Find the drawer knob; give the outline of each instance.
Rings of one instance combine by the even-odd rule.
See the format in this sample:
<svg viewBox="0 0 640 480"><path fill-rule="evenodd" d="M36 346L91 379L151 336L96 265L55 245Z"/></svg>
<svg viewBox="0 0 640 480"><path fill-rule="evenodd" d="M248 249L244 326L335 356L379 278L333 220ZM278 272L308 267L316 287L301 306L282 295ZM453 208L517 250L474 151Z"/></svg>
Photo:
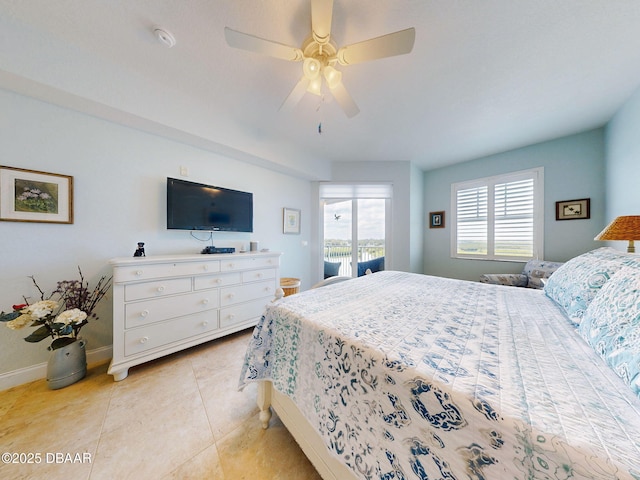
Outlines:
<svg viewBox="0 0 640 480"><path fill-rule="evenodd" d="M255 275L259 278L262 278L263 274L262 273L258 273Z"/></svg>
<svg viewBox="0 0 640 480"><path fill-rule="evenodd" d="M230 268L234 268L235 264L234 266L234 263L229 263L228 266Z"/></svg>
<svg viewBox="0 0 640 480"><path fill-rule="evenodd" d="M161 293L162 292L164 292L165 288L165 286L159 286L157 289L157 291Z"/></svg>
<svg viewBox="0 0 640 480"><path fill-rule="evenodd" d="M209 303L209 299L206 299L206 298L202 300L202 302L205 306L206 305Z"/></svg>
<svg viewBox="0 0 640 480"><path fill-rule="evenodd" d="M206 272L207 271L209 270L209 266L205 264L204 266L203 264L203 268Z"/></svg>
<svg viewBox="0 0 640 480"><path fill-rule="evenodd" d="M143 273L143 271L141 270L137 270L135 273L136 276L141 276Z"/></svg>
<svg viewBox="0 0 640 480"><path fill-rule="evenodd" d="M229 295L228 293L228 298L231 299L233 299L235 295L234 293L230 293Z"/></svg>
<svg viewBox="0 0 640 480"><path fill-rule="evenodd" d="M208 321L203 321L202 324L203 327L206 327L208 325Z"/></svg>
<svg viewBox="0 0 640 480"><path fill-rule="evenodd" d="M216 278L215 281L215 283L219 284L223 281L219 278Z"/></svg>
<svg viewBox="0 0 640 480"><path fill-rule="evenodd" d="M229 320L233 320L235 317L235 315L233 314L229 314L228 317Z"/></svg>
<svg viewBox="0 0 640 480"><path fill-rule="evenodd" d="M141 344L145 344L149 339L146 335L145 337L142 337L139 342Z"/></svg>
<svg viewBox="0 0 640 480"><path fill-rule="evenodd" d="M149 311L145 309L146 310L143 310L140 314L140 316L144 318L148 316L149 315Z"/></svg>

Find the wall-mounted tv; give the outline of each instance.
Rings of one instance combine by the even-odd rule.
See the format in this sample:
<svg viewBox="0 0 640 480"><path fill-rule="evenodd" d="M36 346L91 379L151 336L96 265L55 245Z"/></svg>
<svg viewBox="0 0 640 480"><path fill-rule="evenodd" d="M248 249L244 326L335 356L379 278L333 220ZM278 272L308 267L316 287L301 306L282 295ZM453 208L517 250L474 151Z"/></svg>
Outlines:
<svg viewBox="0 0 640 480"><path fill-rule="evenodd" d="M235 190L171 178L167 178L167 229L249 232L253 232L253 194Z"/></svg>

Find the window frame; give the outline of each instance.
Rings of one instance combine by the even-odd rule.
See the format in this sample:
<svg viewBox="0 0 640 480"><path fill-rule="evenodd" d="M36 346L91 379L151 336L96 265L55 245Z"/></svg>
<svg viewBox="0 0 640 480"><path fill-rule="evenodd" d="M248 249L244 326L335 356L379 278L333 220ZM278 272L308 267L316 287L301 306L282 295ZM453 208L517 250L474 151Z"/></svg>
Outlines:
<svg viewBox="0 0 640 480"><path fill-rule="evenodd" d="M466 181L451 183L451 207L452 217L451 226L452 230L450 252L452 258L500 261L527 261L533 258L543 258L544 246L544 166L524 170ZM533 249L532 256L514 256L496 255L494 242L495 236L495 185L518 181L526 179L533 179ZM457 192L463 190L482 187L487 186L487 254L463 254L457 252L458 229Z"/></svg>

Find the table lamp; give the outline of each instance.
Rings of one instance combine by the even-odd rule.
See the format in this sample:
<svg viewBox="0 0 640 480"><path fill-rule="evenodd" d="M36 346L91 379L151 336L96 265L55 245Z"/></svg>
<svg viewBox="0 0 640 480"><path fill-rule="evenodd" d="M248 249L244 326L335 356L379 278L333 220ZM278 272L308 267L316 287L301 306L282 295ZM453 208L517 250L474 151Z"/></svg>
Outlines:
<svg viewBox="0 0 640 480"><path fill-rule="evenodd" d="M619 216L614 220L601 232L593 239L599 241L614 240L628 240L629 242L627 252L631 253L635 253L634 240L640 240L640 215L635 216Z"/></svg>

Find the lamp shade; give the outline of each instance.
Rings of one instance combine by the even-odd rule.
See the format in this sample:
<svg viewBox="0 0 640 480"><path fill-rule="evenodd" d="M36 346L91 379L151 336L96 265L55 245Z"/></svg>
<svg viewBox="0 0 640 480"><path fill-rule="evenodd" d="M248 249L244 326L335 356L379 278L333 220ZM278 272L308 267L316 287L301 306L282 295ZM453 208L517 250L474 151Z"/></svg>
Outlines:
<svg viewBox="0 0 640 480"><path fill-rule="evenodd" d="M304 61L303 66L303 73L310 81L316 78L320 75L321 67L321 63L316 59L311 57L307 57Z"/></svg>
<svg viewBox="0 0 640 480"><path fill-rule="evenodd" d="M634 252L634 240L640 240L640 216L620 216L613 221L601 232L593 240L603 241L610 240L628 240L629 242L628 252Z"/></svg>
<svg viewBox="0 0 640 480"><path fill-rule="evenodd" d="M326 66L323 71L328 87L331 89L335 88L341 81L342 73L330 66Z"/></svg>
<svg viewBox="0 0 640 480"><path fill-rule="evenodd" d="M594 240L640 240L640 215L638 216L622 216L618 217L612 222L601 232L596 236Z"/></svg>
<svg viewBox="0 0 640 480"><path fill-rule="evenodd" d="M308 86L307 91L311 93L319 96L321 95L322 79L320 76L318 76L312 79L311 79Z"/></svg>

